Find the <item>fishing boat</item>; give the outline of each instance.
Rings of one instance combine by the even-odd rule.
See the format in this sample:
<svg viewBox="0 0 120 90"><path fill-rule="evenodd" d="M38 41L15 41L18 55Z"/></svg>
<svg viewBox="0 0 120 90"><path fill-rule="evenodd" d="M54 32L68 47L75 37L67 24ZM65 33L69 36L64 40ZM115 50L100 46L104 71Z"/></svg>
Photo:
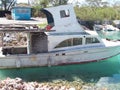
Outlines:
<svg viewBox="0 0 120 90"><path fill-rule="evenodd" d="M13 23L5 25L1 24L0 28L1 36L1 37L6 33L11 32L11 33L15 32L19 32L26 33L27 35L27 42L26 46L7 46L1 45L0 50L0 68L13 68L34 67L39 67L46 66L50 67L54 66L63 65L78 64L92 62L103 60L114 56L120 53L120 41L115 42L100 38L98 34L95 31L85 30L79 24L76 18L76 16L72 5L63 5L59 6L47 8L42 9L41 11L46 15L48 24L45 29L42 29L34 27L34 25L30 24L26 24L18 22L19 23ZM4 40L3 38L0 40Z"/></svg>

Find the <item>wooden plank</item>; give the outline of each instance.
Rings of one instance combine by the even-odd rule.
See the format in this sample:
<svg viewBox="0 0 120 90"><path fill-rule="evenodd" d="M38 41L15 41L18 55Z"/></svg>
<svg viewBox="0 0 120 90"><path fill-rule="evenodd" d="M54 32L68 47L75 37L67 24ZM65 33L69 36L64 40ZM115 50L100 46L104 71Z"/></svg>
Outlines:
<svg viewBox="0 0 120 90"><path fill-rule="evenodd" d="M3 46L1 47L5 49L8 48L27 48L27 45L23 45L25 46L21 45L19 46Z"/></svg>
<svg viewBox="0 0 120 90"><path fill-rule="evenodd" d="M56 30L52 30L40 29L14 29L12 28L13 29L9 28L5 29L7 28L2 28L1 30L0 28L0 32L27 32L25 33L30 32L52 32Z"/></svg>
<svg viewBox="0 0 120 90"><path fill-rule="evenodd" d="M35 25L27 24L0 24L0 32L47 32L56 31L54 30L47 30L44 28L45 29L39 28Z"/></svg>

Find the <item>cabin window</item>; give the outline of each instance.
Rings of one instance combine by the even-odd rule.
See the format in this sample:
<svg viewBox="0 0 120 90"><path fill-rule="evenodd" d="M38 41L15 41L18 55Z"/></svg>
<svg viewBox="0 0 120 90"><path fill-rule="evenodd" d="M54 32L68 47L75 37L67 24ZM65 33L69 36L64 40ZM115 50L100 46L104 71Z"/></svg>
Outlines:
<svg viewBox="0 0 120 90"><path fill-rule="evenodd" d="M29 13L29 10L25 9L21 10L21 13Z"/></svg>
<svg viewBox="0 0 120 90"><path fill-rule="evenodd" d="M94 38L89 37L87 38L86 39L86 44L99 43L101 42L96 38L92 37Z"/></svg>
<svg viewBox="0 0 120 90"><path fill-rule="evenodd" d="M19 13L29 13L29 10L27 9L16 9L16 12Z"/></svg>
<svg viewBox="0 0 120 90"><path fill-rule="evenodd" d="M62 42L55 47L55 48L66 47L71 46L82 45L82 38L70 38L72 39L68 39Z"/></svg>
<svg viewBox="0 0 120 90"><path fill-rule="evenodd" d="M71 39L68 39L62 42L58 45L54 48L57 48L64 47L71 46Z"/></svg>
<svg viewBox="0 0 120 90"><path fill-rule="evenodd" d="M61 10L60 13L61 18L69 17L70 15L70 14L69 10Z"/></svg>
<svg viewBox="0 0 120 90"><path fill-rule="evenodd" d="M82 38L73 38L73 46L78 45L82 45Z"/></svg>

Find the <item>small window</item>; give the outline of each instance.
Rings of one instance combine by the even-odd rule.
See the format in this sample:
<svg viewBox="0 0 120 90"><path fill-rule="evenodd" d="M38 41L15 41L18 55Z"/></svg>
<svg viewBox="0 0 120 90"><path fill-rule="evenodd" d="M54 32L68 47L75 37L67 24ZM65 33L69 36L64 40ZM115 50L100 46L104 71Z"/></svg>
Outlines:
<svg viewBox="0 0 120 90"><path fill-rule="evenodd" d="M25 9L21 10L21 13L28 13L30 11L28 9Z"/></svg>
<svg viewBox="0 0 120 90"><path fill-rule="evenodd" d="M99 43L101 42L96 38L92 37L94 38L86 38L86 44Z"/></svg>
<svg viewBox="0 0 120 90"><path fill-rule="evenodd" d="M69 10L61 10L60 13L61 18L68 17L70 16L70 14Z"/></svg>
<svg viewBox="0 0 120 90"><path fill-rule="evenodd" d="M27 9L16 9L16 12L19 13L29 13L29 10Z"/></svg>

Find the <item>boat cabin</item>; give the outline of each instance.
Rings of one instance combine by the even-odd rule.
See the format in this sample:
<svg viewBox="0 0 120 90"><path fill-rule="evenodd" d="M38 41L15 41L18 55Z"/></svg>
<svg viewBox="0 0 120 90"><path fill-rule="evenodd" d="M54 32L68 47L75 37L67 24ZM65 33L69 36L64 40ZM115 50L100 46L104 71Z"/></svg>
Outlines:
<svg viewBox="0 0 120 90"><path fill-rule="evenodd" d="M15 35L21 37L15 39L18 39L16 40L6 40L5 43L6 41L9 45L10 46L5 46L3 42L2 45L3 54L35 54L42 53L55 52L59 51L75 49L85 46L89 48L92 44L92 48L94 43L95 48L98 44L100 47L101 43L101 42L99 38L95 36L92 36L88 33L84 31L84 30L79 24L77 20L72 6L70 5L62 5L57 7L45 8L41 10L45 15L46 15L48 23L48 26L46 26L46 29L41 29L37 27L37 28L33 25L29 25L25 24L19 25L17 24L12 26L12 25L1 26L0 31L1 33L2 31L1 41L2 39L4 42L4 39L2 37L7 37L6 33L10 32L14 33L13 32L25 33L26 35L25 37L23 33L21 36L19 35L21 34L17 34ZM17 46L18 43L23 43L22 41L23 39L25 43L23 45ZM9 44L14 41L15 41L16 41L16 44L12 45ZM8 37L13 39L11 36L13 35L9 35ZM17 7L16 9L18 9Z"/></svg>
<svg viewBox="0 0 120 90"><path fill-rule="evenodd" d="M46 16L47 17L48 25L50 25L53 27L50 29L55 30L57 31L53 33L57 33L62 32L62 33L71 32L84 32L83 27L82 29L78 22L76 18L76 16L72 5L60 5L62 6L58 6L49 8L45 8L41 10Z"/></svg>

